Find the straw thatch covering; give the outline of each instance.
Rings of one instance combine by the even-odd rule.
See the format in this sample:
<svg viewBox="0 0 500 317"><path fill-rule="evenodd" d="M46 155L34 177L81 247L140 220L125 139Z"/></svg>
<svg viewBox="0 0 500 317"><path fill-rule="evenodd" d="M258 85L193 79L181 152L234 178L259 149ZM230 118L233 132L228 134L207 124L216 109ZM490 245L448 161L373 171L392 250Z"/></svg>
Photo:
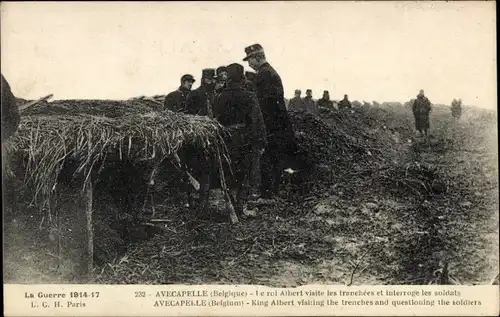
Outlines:
<svg viewBox="0 0 500 317"><path fill-rule="evenodd" d="M222 127L215 121L207 117L180 114L162 110L161 104L154 101L131 100L127 101L95 100L60 100L32 107L23 112L22 120L17 132L9 141L9 146L24 162L26 184L34 190L34 201L43 206L48 203L51 194L56 188L58 176L65 167L65 162L71 160L73 166L71 176L79 174L84 176L84 180L89 178L92 171L99 171L109 160L142 160L158 162L177 152L186 145L208 152L219 151L225 152L222 136Z"/></svg>

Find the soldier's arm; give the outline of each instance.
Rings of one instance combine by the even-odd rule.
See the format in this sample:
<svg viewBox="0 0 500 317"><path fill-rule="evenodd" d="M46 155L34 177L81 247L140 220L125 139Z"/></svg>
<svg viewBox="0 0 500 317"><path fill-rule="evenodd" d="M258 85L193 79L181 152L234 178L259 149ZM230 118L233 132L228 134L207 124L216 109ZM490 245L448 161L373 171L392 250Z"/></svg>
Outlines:
<svg viewBox="0 0 500 317"><path fill-rule="evenodd" d="M169 93L165 98L164 103L164 110L170 110L174 111L173 102L175 101L172 95L173 95L173 93Z"/></svg>
<svg viewBox="0 0 500 317"><path fill-rule="evenodd" d="M219 95L214 97L214 101L212 106L212 110L213 118L219 120L219 118L222 112L223 112L224 106L223 107L224 100L221 95Z"/></svg>
<svg viewBox="0 0 500 317"><path fill-rule="evenodd" d="M277 98L282 96L283 89L282 88L280 89L281 84L280 86L279 78L274 74L270 72L264 72L262 75L262 82L264 83L262 88L264 97L266 98L273 99L277 99Z"/></svg>
<svg viewBox="0 0 500 317"><path fill-rule="evenodd" d="M259 106L257 98L255 94L251 94L248 101L249 105L249 112L246 117L247 123L245 123L251 127L252 143L253 148L257 150L263 149L267 146L266 133L266 129L261 110Z"/></svg>

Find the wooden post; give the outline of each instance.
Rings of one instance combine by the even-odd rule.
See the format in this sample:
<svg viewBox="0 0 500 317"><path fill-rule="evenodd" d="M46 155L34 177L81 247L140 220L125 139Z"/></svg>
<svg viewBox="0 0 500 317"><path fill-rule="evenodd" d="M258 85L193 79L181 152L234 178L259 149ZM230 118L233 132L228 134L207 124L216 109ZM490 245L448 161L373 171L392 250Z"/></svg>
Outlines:
<svg viewBox="0 0 500 317"><path fill-rule="evenodd" d="M230 220L232 224L235 224L239 222L239 220L235 212L235 210L230 197L230 192L228 188L225 180L222 162L221 156L218 147L217 150L217 158L219 162L218 166L222 192L223 190L226 206L226 208L229 214Z"/></svg>
<svg viewBox="0 0 500 317"><path fill-rule="evenodd" d="M88 279L92 281L93 275L93 255L94 253L93 248L94 244L93 233L93 219L92 215L93 207L93 188L92 183L90 175L85 182L85 199L86 205L87 235L87 269Z"/></svg>

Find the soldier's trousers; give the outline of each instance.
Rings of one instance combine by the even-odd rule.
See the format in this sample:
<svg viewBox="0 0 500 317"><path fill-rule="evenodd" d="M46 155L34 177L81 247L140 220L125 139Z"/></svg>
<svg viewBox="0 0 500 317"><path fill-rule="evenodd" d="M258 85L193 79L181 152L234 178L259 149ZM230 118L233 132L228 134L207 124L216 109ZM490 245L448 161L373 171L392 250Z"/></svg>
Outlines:
<svg viewBox="0 0 500 317"><path fill-rule="evenodd" d="M274 195L277 195L279 191L279 186L281 182L282 168L282 164L281 153L273 146L268 146L261 159L261 183L260 190L262 198L269 198Z"/></svg>
<svg viewBox="0 0 500 317"><path fill-rule="evenodd" d="M228 171L224 173L227 177L229 189L231 193L231 199L237 214L241 215L247 202L250 191L250 185L252 182L252 174L253 170L252 167L255 156L255 152L247 148L239 148L235 147L230 149L231 163L231 169L232 173Z"/></svg>

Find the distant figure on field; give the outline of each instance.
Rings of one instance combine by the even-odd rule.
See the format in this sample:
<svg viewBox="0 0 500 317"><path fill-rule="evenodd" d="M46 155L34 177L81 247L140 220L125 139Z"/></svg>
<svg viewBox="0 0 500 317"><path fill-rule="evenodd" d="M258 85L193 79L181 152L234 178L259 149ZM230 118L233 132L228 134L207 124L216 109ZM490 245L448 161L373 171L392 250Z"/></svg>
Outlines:
<svg viewBox="0 0 500 317"><path fill-rule="evenodd" d="M272 66L267 62L263 47L259 44L254 44L245 48L246 56L243 61L248 61L250 67L257 72L255 83L256 93L266 127L268 145L262 157L261 172L261 198L271 198L275 195L279 194L279 187L286 159L295 155L298 149L295 139L294 130L285 105L283 85L280 76Z"/></svg>
<svg viewBox="0 0 500 317"><path fill-rule="evenodd" d="M325 90L321 99L320 98L317 102L318 107L322 108L333 109L333 102L334 101L330 100L329 90Z"/></svg>
<svg viewBox="0 0 500 317"><path fill-rule="evenodd" d="M191 114L207 116L205 115L211 115L211 104L213 103L215 83L214 79L215 75L215 69L202 69L202 75L201 84L198 88L191 92L187 100L187 113Z"/></svg>
<svg viewBox="0 0 500 317"><path fill-rule="evenodd" d="M462 110L461 105L462 107L462 101L461 99L455 100L457 99L453 99L451 106L452 116L453 118L458 119L460 118Z"/></svg>
<svg viewBox="0 0 500 317"><path fill-rule="evenodd" d="M306 112L316 115L318 114L318 108L315 102L312 97L312 91L311 89L307 89L306 92L306 97L303 99L305 104L306 110Z"/></svg>
<svg viewBox="0 0 500 317"><path fill-rule="evenodd" d="M424 95L424 91L420 90L419 94L418 94L416 99L413 104L412 109L415 118L415 122L416 130L422 135L428 136L428 131L430 127L429 120L429 114L432 110L431 103L428 98Z"/></svg>
<svg viewBox="0 0 500 317"><path fill-rule="evenodd" d="M1 127L1 140L2 144L17 131L20 121L20 115L15 96L13 94L11 90L10 86L2 74L1 77L1 114L2 118Z"/></svg>
<svg viewBox="0 0 500 317"><path fill-rule="evenodd" d="M295 91L294 97L289 101L288 108L289 111L299 112L303 112L306 111L306 105L304 101L301 97L301 90L297 89Z"/></svg>
<svg viewBox="0 0 500 317"><path fill-rule="evenodd" d="M190 92L195 81L194 77L190 74L186 74L182 76L180 81L181 83L180 87L176 90L168 94L165 99L164 104L164 108L176 112L186 112L186 103Z"/></svg>
<svg viewBox="0 0 500 317"><path fill-rule="evenodd" d="M338 108L341 110L346 109L350 110L352 107L351 103L348 99L348 95L346 94L345 94L343 99L338 103Z"/></svg>
<svg viewBox="0 0 500 317"><path fill-rule="evenodd" d="M233 174L227 173L227 176L230 180L230 186L236 193L235 197L231 196L232 201L235 207L236 215L241 216L245 208L249 193L251 184L251 178L257 175L252 175L252 171L258 170L256 156L261 154L264 150L266 146L266 131L260 107L255 93L247 90L245 86L244 67L239 64L235 63L227 66L227 84L220 94L216 96L213 109L214 117L230 132L225 141L229 151L231 162L231 167Z"/></svg>

